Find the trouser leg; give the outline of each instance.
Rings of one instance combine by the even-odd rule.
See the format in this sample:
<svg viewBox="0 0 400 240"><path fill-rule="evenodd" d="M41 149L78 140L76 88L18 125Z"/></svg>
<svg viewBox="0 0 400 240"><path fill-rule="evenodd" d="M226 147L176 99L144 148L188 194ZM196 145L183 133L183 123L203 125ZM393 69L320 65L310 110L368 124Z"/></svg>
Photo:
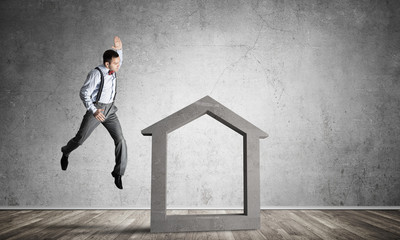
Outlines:
<svg viewBox="0 0 400 240"><path fill-rule="evenodd" d="M121 126L117 116L115 112L116 112L117 109L114 105L108 114L105 121L103 122L102 123L108 131L113 139L115 144L115 164L113 172L113 174L120 175L124 175L127 163L127 148L125 139L124 139Z"/></svg>
<svg viewBox="0 0 400 240"><path fill-rule="evenodd" d="M84 141L88 138L93 131L100 123L93 115L90 111L87 111L85 115L84 116L79 129L75 137L70 140L67 144L66 146L62 147L62 151L64 155L69 156L70 153L81 145L82 145Z"/></svg>

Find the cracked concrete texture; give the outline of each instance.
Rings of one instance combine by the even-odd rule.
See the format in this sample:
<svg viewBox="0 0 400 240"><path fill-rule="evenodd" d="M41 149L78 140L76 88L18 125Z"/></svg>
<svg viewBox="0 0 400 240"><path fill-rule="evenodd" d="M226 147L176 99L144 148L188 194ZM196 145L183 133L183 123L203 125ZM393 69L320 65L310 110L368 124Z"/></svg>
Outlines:
<svg viewBox="0 0 400 240"><path fill-rule="evenodd" d="M3 78L0 82L0 158L2 162L0 173L0 206L58 207L150 207L150 140L140 135L141 129L208 94L268 133L270 137L261 143L261 206L398 206L400 197L399 125L400 121L399 95L400 63L400 6L398 1L208 1L52 1L5 1L0 2L2 36L0 40L5 53L0 63ZM226 155L236 159L242 153L235 151L224 154L213 150L226 138L220 152L228 151L227 146L236 146L236 139L229 137L221 125L200 121L182 132L197 132L188 142L185 135L171 135L171 153L181 173L171 176L169 183L193 194L181 198L179 192L170 194L170 205L185 207L236 207L242 201L234 191L239 181L231 174L232 166L216 168L212 160ZM124 45L124 63L119 74L120 81L116 104L129 149L129 160L123 191L116 191L109 173L113 163L113 142L104 128L98 128L82 147L72 154L68 172L61 172L59 165L60 148L76 132L85 111L77 93L88 72L100 63L103 51L111 47L113 35L120 35ZM233 179L213 185L208 182L196 182L193 176L201 176L200 168L219 174L211 178ZM194 155L176 143L201 143ZM182 161L204 163L193 168Z"/></svg>

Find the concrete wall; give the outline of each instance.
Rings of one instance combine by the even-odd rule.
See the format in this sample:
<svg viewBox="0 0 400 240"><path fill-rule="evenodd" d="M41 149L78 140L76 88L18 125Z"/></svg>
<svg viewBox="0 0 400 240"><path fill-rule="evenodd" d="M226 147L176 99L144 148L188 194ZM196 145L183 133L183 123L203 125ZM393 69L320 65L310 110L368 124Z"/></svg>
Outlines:
<svg viewBox="0 0 400 240"><path fill-rule="evenodd" d="M150 207L151 138L142 136L140 130L203 97L209 95L269 134L269 138L261 141L261 206L400 206L400 82L400 1L208 1L146 1L104 1L52 0L22 1L2 0L0 4L2 58L0 64L2 77L0 83L0 148L0 205L20 207ZM187 208L242 207L241 138L206 116L170 134L168 190L168 206ZM64 173L60 168L61 147L76 133L85 110L79 98L79 90L88 72L100 63L102 53L111 47L114 34L123 40L124 63L119 73L118 112L128 146L129 161L122 192L117 189L110 174L114 160L113 141L101 125L84 145L71 154L68 170Z"/></svg>

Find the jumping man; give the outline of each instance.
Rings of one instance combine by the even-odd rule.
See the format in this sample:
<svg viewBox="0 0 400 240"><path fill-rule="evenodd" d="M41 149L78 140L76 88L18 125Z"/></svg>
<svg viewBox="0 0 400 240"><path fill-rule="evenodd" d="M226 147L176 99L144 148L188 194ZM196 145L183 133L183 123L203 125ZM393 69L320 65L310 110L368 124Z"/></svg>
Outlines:
<svg viewBox="0 0 400 240"><path fill-rule="evenodd" d="M123 189L121 178L124 174L127 163L127 146L122 131L120 123L116 114L118 109L114 104L117 88L117 78L116 74L122 64L123 57L122 54L122 43L119 37L115 35L113 50L108 50L103 53L103 64L90 71L80 91L80 97L87 110L77 133L61 150L63 154L61 160L61 166L62 170L66 170L68 165L68 160L69 154L83 143L100 123L106 128L113 139L115 144L115 166L111 173L114 178L114 183L119 189Z"/></svg>

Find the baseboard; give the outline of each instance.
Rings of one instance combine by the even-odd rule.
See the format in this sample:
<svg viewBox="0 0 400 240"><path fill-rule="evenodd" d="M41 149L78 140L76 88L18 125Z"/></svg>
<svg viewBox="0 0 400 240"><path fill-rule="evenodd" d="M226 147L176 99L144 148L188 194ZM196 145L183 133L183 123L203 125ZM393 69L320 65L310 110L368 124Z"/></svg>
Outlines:
<svg viewBox="0 0 400 240"><path fill-rule="evenodd" d="M400 206L262 206L260 210L400 210ZM0 206L0 210L150 210L150 207L114 207L110 208L104 207L43 207L21 206ZM171 208L170 210L240 210L240 208Z"/></svg>
<svg viewBox="0 0 400 240"><path fill-rule="evenodd" d="M400 206L264 206L266 207L261 207L261 210L400 210Z"/></svg>

